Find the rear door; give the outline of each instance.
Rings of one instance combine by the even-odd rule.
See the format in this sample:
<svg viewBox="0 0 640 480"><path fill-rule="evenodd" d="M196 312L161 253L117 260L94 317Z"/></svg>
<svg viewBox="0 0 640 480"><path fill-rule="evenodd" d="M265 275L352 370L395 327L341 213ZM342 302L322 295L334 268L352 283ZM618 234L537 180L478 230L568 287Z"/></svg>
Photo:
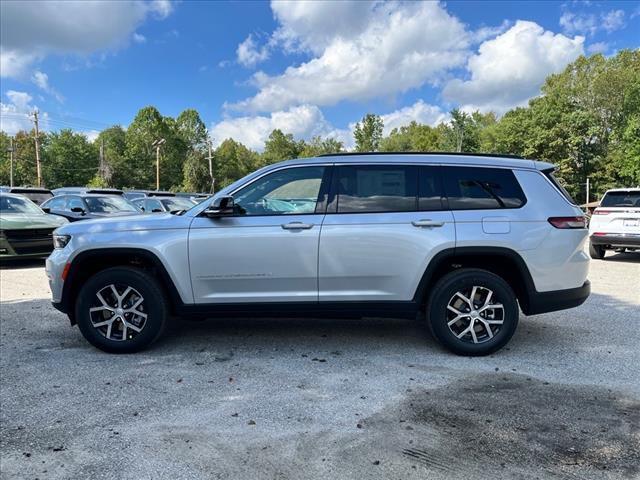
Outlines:
<svg viewBox="0 0 640 480"><path fill-rule="evenodd" d="M455 229L451 212L443 209L442 188L438 167L421 167L417 165L375 164L347 164L335 166L329 204L320 237L319 264L319 301L407 301L413 298L418 284L431 258L441 250L455 246Z"/></svg>

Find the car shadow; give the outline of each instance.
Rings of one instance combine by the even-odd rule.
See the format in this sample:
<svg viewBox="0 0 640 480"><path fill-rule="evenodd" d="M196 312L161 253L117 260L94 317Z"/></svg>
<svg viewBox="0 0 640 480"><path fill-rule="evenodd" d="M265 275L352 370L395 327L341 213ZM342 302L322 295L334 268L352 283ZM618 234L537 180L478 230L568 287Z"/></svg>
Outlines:
<svg viewBox="0 0 640 480"><path fill-rule="evenodd" d="M625 262L640 263L640 251L636 252L626 252L620 253L612 251L607 251L605 255L604 261Z"/></svg>
<svg viewBox="0 0 640 480"><path fill-rule="evenodd" d="M0 270L9 270L24 269L31 268L44 267L45 263L45 257L41 258L37 258L23 259L19 258L13 259L4 259L0 260Z"/></svg>

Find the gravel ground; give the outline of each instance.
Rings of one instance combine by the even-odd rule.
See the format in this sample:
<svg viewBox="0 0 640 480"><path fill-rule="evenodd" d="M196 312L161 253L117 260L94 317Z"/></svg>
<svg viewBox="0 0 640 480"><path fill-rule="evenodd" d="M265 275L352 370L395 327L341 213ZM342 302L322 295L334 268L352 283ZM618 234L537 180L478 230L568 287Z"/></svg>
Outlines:
<svg viewBox="0 0 640 480"><path fill-rule="evenodd" d="M214 479L423 478L436 479L537 478L640 478L640 255L610 253L605 260L591 263L592 297L580 308L522 319L509 346L491 357L459 358L440 349L417 322L369 319L359 320L233 320L174 323L167 335L148 352L114 357L92 348L60 313L51 308L44 270L40 263L13 264L0 269L0 401L0 470L2 478L93 479Z"/></svg>

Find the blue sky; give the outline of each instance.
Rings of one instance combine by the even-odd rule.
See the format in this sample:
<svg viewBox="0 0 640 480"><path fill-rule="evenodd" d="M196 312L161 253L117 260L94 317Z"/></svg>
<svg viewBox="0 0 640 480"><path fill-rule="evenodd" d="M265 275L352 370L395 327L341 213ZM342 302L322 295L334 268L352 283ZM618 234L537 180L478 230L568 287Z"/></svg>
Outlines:
<svg viewBox="0 0 640 480"><path fill-rule="evenodd" d="M165 115L176 116L185 108L197 108L217 143L230 135L257 150L274 127L304 139L316 134L334 136L350 144L352 124L369 111L383 115L386 131L413 120L433 124L446 119L451 107L502 113L536 95L546 75L560 70L579 55L601 52L608 56L623 48L640 47L640 2L410 2L208 2L155 0L106 2L1 2L1 85L2 129L11 133L30 124L25 114L36 107L42 114L44 127L53 130L66 127L92 134L111 124L127 125L142 106L155 105Z"/></svg>

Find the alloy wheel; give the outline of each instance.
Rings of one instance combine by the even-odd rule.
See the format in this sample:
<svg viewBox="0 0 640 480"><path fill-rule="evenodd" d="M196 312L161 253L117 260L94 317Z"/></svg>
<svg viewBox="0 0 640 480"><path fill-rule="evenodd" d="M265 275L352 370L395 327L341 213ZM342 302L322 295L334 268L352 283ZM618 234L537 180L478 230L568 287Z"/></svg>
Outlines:
<svg viewBox="0 0 640 480"><path fill-rule="evenodd" d="M447 325L454 336L465 342L477 344L489 341L500 331L505 319L505 308L491 289L480 286L474 286L456 292L447 303Z"/></svg>
<svg viewBox="0 0 640 480"><path fill-rule="evenodd" d="M109 340L120 341L130 340L140 333L146 324L147 318L143 296L132 286L118 284L109 284L96 292L94 301L89 309L89 313L92 326Z"/></svg>

